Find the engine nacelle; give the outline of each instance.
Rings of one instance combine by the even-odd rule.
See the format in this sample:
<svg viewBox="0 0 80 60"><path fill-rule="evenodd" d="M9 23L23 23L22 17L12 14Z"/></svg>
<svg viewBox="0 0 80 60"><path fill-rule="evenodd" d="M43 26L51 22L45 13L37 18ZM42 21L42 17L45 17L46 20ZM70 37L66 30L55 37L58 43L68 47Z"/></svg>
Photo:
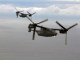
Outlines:
<svg viewBox="0 0 80 60"><path fill-rule="evenodd" d="M63 34L67 32L67 30L60 30L59 32Z"/></svg>

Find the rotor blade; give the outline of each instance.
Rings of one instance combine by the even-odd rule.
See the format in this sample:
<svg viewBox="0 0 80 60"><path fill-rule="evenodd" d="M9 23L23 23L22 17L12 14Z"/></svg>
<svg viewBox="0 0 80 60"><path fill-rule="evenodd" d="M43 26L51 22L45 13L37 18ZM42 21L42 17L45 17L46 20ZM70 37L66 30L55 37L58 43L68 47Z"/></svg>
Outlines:
<svg viewBox="0 0 80 60"><path fill-rule="evenodd" d="M18 11L16 7L14 8Z"/></svg>
<svg viewBox="0 0 80 60"><path fill-rule="evenodd" d="M37 12L35 12L31 14L31 13L27 11L28 14L32 15L36 13Z"/></svg>
<svg viewBox="0 0 80 60"><path fill-rule="evenodd" d="M35 39L35 35L36 27L34 27L33 36L32 40L33 39L34 40Z"/></svg>
<svg viewBox="0 0 80 60"><path fill-rule="evenodd" d="M79 25L77 23L73 25L68 28L68 30L76 26L77 25Z"/></svg>
<svg viewBox="0 0 80 60"><path fill-rule="evenodd" d="M29 14L30 14L28 11L26 12Z"/></svg>
<svg viewBox="0 0 80 60"><path fill-rule="evenodd" d="M30 20L34 25L34 23L27 15L28 20Z"/></svg>
<svg viewBox="0 0 80 60"><path fill-rule="evenodd" d="M17 9L15 8L17 11L18 12L20 12L19 13L24 11L25 10L19 11Z"/></svg>
<svg viewBox="0 0 80 60"><path fill-rule="evenodd" d="M66 30L66 28L61 25L58 21L55 22L61 27Z"/></svg>
<svg viewBox="0 0 80 60"><path fill-rule="evenodd" d="M18 19L18 14L20 14L16 12L16 15Z"/></svg>
<svg viewBox="0 0 80 60"><path fill-rule="evenodd" d="M50 31L50 29L49 28L37 25L37 27L42 28L42 29Z"/></svg>
<svg viewBox="0 0 80 60"><path fill-rule="evenodd" d="M33 15L37 12L35 12L31 15Z"/></svg>
<svg viewBox="0 0 80 60"><path fill-rule="evenodd" d="M45 20L38 23L36 24L38 24L48 21L48 19Z"/></svg>
<svg viewBox="0 0 80 60"><path fill-rule="evenodd" d="M65 45L67 45L67 33L66 31L65 41Z"/></svg>

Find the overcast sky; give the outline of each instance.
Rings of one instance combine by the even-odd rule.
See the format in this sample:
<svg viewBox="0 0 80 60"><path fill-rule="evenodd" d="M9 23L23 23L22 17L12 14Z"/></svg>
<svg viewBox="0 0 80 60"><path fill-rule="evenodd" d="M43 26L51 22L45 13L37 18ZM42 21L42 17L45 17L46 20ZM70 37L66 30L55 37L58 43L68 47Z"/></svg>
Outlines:
<svg viewBox="0 0 80 60"><path fill-rule="evenodd" d="M3 18L14 18L15 20L15 12L16 12L15 8L16 6L17 10L25 10L25 14L27 10L28 11L32 13L33 12L38 12L33 16L37 19L38 18L46 19L44 18L49 18L50 20L54 20L54 21L59 19L64 20L71 20L75 21L73 20L79 21L80 17L79 18L80 12L80 1L78 0L68 0L70 1L66 0L38 0L40 1L36 0L0 0L0 17Z"/></svg>
<svg viewBox="0 0 80 60"><path fill-rule="evenodd" d="M79 21L80 23L80 0L0 0L0 60L80 60L80 26ZM41 25L48 27L55 28L53 27L60 28L55 22L56 20L58 21L65 26L68 27L75 23L78 23L79 25L72 29L68 32L68 44L66 47L64 43L65 41L65 35L59 34L55 38L53 37L41 37L36 34L36 37L34 41L32 39L32 33L29 33L27 28L29 23L31 22L26 18L22 19L24 18L16 18L16 13L15 15L16 9L14 8L17 8L17 10L24 10L23 14L24 13L28 13L26 11L32 12L30 13L36 12L36 13L33 17L33 21L38 22L43 20L48 19L48 21Z"/></svg>

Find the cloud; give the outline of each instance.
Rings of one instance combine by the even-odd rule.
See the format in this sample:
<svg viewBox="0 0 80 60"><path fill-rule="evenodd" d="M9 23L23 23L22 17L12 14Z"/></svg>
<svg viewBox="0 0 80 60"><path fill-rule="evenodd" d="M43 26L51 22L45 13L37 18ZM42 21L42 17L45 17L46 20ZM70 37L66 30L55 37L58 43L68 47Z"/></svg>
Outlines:
<svg viewBox="0 0 80 60"><path fill-rule="evenodd" d="M0 4L0 13L7 13L15 11L14 10L13 6L14 8L14 6L10 4Z"/></svg>
<svg viewBox="0 0 80 60"><path fill-rule="evenodd" d="M55 0L58 1L74 1L79 2L80 0ZM52 0L50 0L50 1L51 1Z"/></svg>
<svg viewBox="0 0 80 60"><path fill-rule="evenodd" d="M73 5L66 5L66 8L65 9L61 9L60 14L64 14L71 15L80 15L80 4L76 4L78 5L74 4L76 5L71 4Z"/></svg>
<svg viewBox="0 0 80 60"><path fill-rule="evenodd" d="M23 8L21 9L29 11L34 12L38 12L40 14L57 14L70 15L80 15L80 4L67 4L63 6L65 7L64 8L58 7L60 6L52 5L44 8L34 7L27 8Z"/></svg>
<svg viewBox="0 0 80 60"><path fill-rule="evenodd" d="M68 0L71 1L75 1L79 2L80 0Z"/></svg>
<svg viewBox="0 0 80 60"><path fill-rule="evenodd" d="M41 12L42 13L51 13L49 14L58 13L60 12L60 8L54 5L47 7L42 9Z"/></svg>
<svg viewBox="0 0 80 60"><path fill-rule="evenodd" d="M45 0L48 1L80 1L80 0ZM41 0L41 1L42 1L43 0Z"/></svg>
<svg viewBox="0 0 80 60"><path fill-rule="evenodd" d="M19 10L24 10L24 14L26 11L32 12L36 12L40 14L58 14L71 15L76 15L74 14L79 15L80 15L80 4L66 4L65 3L64 8L62 8L56 5L52 5L47 7L16 7L18 11ZM0 7L0 13L9 13L17 11L16 10L14 5L8 4L1 4Z"/></svg>

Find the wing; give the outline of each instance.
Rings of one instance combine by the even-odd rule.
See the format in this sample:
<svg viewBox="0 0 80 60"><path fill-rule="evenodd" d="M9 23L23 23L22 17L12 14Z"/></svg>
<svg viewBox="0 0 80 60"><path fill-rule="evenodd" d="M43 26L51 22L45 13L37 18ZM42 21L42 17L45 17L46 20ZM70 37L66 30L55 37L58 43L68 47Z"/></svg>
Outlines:
<svg viewBox="0 0 80 60"><path fill-rule="evenodd" d="M46 30L50 30L48 31L55 30L60 31L62 29L54 29L56 28L52 29L54 28L49 28L37 25L37 27L42 28Z"/></svg>

